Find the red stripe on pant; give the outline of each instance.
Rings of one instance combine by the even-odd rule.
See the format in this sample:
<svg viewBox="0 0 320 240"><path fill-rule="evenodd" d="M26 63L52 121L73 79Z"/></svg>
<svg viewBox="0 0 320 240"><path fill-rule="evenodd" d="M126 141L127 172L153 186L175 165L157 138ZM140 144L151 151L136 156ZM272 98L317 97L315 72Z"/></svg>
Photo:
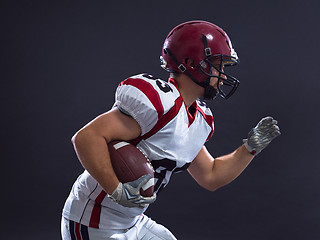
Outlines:
<svg viewBox="0 0 320 240"><path fill-rule="evenodd" d="M101 192L98 196L95 201L95 204L92 211L89 224L89 227L95 228L99 228L100 217L101 211L101 203L105 197L106 196L106 192L105 191L101 191Z"/></svg>
<svg viewBox="0 0 320 240"><path fill-rule="evenodd" d="M82 240L82 239L80 231L80 223L75 222L74 233L75 231L76 240Z"/></svg>
<svg viewBox="0 0 320 240"><path fill-rule="evenodd" d="M88 227L79 223L69 220L69 224L70 228L69 230L70 232L71 240L89 240L89 236Z"/></svg>

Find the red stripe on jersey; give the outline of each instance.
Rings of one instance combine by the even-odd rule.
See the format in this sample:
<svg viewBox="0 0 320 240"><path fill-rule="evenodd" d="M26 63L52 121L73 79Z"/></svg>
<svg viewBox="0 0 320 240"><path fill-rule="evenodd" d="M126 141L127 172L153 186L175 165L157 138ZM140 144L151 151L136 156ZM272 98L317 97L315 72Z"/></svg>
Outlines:
<svg viewBox="0 0 320 240"><path fill-rule="evenodd" d="M80 231L80 223L75 222L75 226L74 230L75 232L76 240L82 240L81 234Z"/></svg>
<svg viewBox="0 0 320 240"><path fill-rule="evenodd" d="M207 142L212 136L214 131L213 126L213 116L211 115L206 115L202 109L197 105L197 109L202 115L208 124L211 128L211 131L207 139Z"/></svg>
<svg viewBox="0 0 320 240"><path fill-rule="evenodd" d="M189 123L188 126L189 128L195 119L196 112L195 110L194 114L191 114L189 111L188 107L184 104L186 109L187 114ZM179 92L181 96L181 94L179 88L178 89L178 84L175 79L171 78L169 78L168 82L173 84ZM196 103L193 103L192 106L193 107L196 109Z"/></svg>
<svg viewBox="0 0 320 240"><path fill-rule="evenodd" d="M188 127L192 126L191 125L194 121L196 116L197 110L197 105L195 101L189 109L188 109L186 105L185 104L187 114L188 116L189 123ZM191 112L189 110L192 108L194 110L193 113L189 113Z"/></svg>
<svg viewBox="0 0 320 240"><path fill-rule="evenodd" d="M129 85L137 88L146 95L156 110L158 114L158 118L159 118L163 115L164 111L163 105L162 105L160 97L158 92L153 88L152 84L149 83L144 80L137 78L129 78L124 81L120 83L120 87L122 85Z"/></svg>
<svg viewBox="0 0 320 240"><path fill-rule="evenodd" d="M183 101L182 97L181 96L175 100L175 105L161 118L151 130L142 136L139 137L129 142L132 144L136 146L142 139L146 139L150 137L160 130L161 129L177 115L182 105Z"/></svg>
<svg viewBox="0 0 320 240"><path fill-rule="evenodd" d="M89 227L95 228L99 228L100 219L101 209L101 203L107 194L105 191L101 191L101 192L98 196L95 201L95 204L92 211L89 224Z"/></svg>

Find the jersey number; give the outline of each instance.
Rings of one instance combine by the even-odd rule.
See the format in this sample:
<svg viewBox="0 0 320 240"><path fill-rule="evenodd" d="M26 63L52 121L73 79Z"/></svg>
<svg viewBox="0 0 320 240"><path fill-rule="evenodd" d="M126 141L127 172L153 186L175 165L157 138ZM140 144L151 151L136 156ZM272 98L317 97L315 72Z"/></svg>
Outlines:
<svg viewBox="0 0 320 240"><path fill-rule="evenodd" d="M161 81L160 80L156 78L151 75L147 74L143 74L142 76L151 80L155 80L157 85L160 90L166 93L169 92L173 92L172 88L165 82Z"/></svg>
<svg viewBox="0 0 320 240"><path fill-rule="evenodd" d="M157 181L154 188L154 191L159 193L166 185L163 181L166 177L167 174L171 174L183 171L187 169L191 163L187 163L185 164L181 167L177 168L177 162L169 159L162 159L160 160L156 160L152 161L153 168L155 169L154 177L158 180Z"/></svg>

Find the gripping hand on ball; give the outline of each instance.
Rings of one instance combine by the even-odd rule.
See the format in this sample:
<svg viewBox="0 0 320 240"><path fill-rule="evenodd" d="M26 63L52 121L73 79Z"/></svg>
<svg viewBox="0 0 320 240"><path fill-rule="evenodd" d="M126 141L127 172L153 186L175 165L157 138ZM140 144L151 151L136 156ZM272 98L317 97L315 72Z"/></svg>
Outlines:
<svg viewBox="0 0 320 240"><path fill-rule="evenodd" d="M271 141L275 138L281 134L280 131L279 127L277 125L277 121L275 120L271 117L265 117L250 131L248 135L248 139L243 140L244 144L247 149L251 154L256 155L261 152L264 148L266 148Z"/></svg>
<svg viewBox="0 0 320 240"><path fill-rule="evenodd" d="M114 191L109 197L116 202L126 207L143 207L147 206L147 204L153 203L156 199L156 194L152 194L154 195L150 197L145 197L141 196L140 191L140 190L151 178L152 177L148 174L147 174L134 181L125 183L120 182L116 189Z"/></svg>

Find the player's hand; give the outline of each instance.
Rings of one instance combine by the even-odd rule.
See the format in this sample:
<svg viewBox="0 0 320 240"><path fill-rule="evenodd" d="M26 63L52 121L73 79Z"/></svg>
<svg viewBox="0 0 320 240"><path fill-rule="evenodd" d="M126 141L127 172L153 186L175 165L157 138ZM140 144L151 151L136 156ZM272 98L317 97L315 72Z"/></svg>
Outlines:
<svg viewBox="0 0 320 240"><path fill-rule="evenodd" d="M140 190L151 178L152 177L148 174L147 174L134 181L125 183L121 183L121 181L113 193L109 197L116 202L126 207L140 207L142 208L155 201L156 199L156 195L154 192L153 196L149 197L144 197L140 195Z"/></svg>
<svg viewBox="0 0 320 240"><path fill-rule="evenodd" d="M248 135L248 139L244 139L244 144L247 149L251 154L256 155L261 152L264 148L266 148L271 141L275 138L281 134L276 120L269 116L264 118L250 131Z"/></svg>

